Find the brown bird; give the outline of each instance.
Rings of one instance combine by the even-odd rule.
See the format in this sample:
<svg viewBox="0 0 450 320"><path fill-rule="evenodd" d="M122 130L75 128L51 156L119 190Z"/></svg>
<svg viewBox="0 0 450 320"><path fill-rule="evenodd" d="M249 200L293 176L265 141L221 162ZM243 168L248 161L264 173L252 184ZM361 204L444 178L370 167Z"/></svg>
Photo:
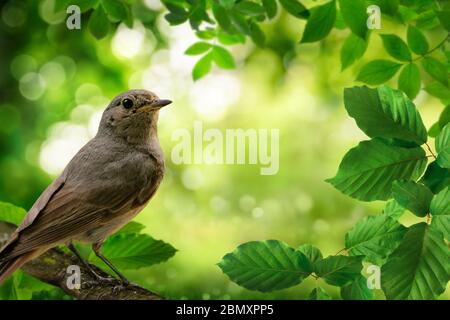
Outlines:
<svg viewBox="0 0 450 320"><path fill-rule="evenodd" d="M159 99L154 93L144 90L130 90L115 97L103 113L98 132L73 158L58 178L50 184L37 200L27 214L23 222L12 235L7 244L0 249L0 284L10 275L28 261L40 255L49 249L61 244L66 244L100 281L101 279L80 256L73 245L73 241L91 243L94 253L103 261L120 277L124 284L129 284L128 280L101 254L101 246L105 239L137 215L146 205L155 193L159 186L164 174L164 157L157 136L157 125L159 109L171 103L170 100Z"/></svg>

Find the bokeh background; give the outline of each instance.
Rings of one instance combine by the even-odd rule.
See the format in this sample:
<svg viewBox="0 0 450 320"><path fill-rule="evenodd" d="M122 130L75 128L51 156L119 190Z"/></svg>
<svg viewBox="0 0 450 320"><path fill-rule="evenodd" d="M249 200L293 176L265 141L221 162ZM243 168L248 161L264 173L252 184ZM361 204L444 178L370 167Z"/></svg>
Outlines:
<svg viewBox="0 0 450 320"><path fill-rule="evenodd" d="M184 55L184 51L197 39L187 23L173 28L163 18L163 8L159 0L138 0L137 20L131 30L122 24L105 39L98 41L87 31L87 20L83 14L81 30L68 30L65 25L66 14L54 14L54 0L1 2L0 16L0 200L28 209L43 190L63 169L72 156L95 134L103 110L113 96L130 88L145 88L175 102L161 113L158 135L166 155L167 174L156 196L136 220L146 225L146 232L171 244L179 250L173 258L162 264L126 273L130 279L170 298L223 299L301 299L306 297L315 285L314 280L308 280L296 287L267 294L249 291L232 283L216 265L225 254L244 242L254 240L279 239L294 247L311 242L326 255L335 253L344 247L344 235L360 217L381 212L383 202L362 203L341 194L323 180L333 176L344 153L364 137L343 109L342 88L355 85L355 74L364 62L384 56L380 40L372 40L364 59L344 72L340 71L339 50L349 31L335 31L321 44L298 44L304 22L284 14L264 26L268 39L267 49L259 49L249 42L231 48L238 65L236 71L215 70L195 83L190 75L197 58ZM194 121L202 121L204 128L280 129L280 165L278 175L262 176L258 165L175 165L169 156L176 142L171 137L175 130L185 128L192 132ZM442 107L437 99L421 92L415 100L428 128L435 122ZM405 29L394 30L388 21L383 21L383 31L404 36ZM336 288L322 284L337 299ZM407 214L402 221L409 225L415 219ZM429 32L430 42L436 42L439 37ZM450 298L449 289L442 298Z"/></svg>

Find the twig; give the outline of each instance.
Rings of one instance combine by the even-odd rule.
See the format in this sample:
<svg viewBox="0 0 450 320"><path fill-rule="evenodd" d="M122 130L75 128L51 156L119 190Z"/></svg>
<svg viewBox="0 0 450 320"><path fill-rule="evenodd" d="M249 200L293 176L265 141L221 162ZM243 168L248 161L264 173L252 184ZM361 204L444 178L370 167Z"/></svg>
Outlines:
<svg viewBox="0 0 450 320"><path fill-rule="evenodd" d="M435 160L437 159L435 154L433 152L431 148L428 143L425 143L425 146L426 144L428 150L431 154L431 155Z"/></svg>
<svg viewBox="0 0 450 320"><path fill-rule="evenodd" d="M96 282L94 277L90 274L86 267L81 264L73 254L64 252L56 248L52 248L37 258L26 263L22 268L23 271L33 276L42 281L58 287L68 294L79 300L160 300L164 298L144 288L135 285L118 289L117 282ZM72 275L66 272L68 266L75 265L79 266L81 273L81 289L72 289L67 286L67 278ZM6 239L15 229L14 225L0 221L0 235L5 235L2 239ZM107 278L112 277L98 267L91 265L96 271L98 275Z"/></svg>

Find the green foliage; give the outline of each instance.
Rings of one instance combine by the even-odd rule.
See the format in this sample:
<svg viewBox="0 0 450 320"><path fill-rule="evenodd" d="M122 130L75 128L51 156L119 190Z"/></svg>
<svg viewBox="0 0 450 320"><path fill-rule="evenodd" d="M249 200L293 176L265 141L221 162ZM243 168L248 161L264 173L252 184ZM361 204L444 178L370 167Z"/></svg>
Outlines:
<svg viewBox="0 0 450 320"><path fill-rule="evenodd" d="M403 179L412 180L417 180L424 170L427 160L424 150L420 147L410 148L401 147L389 144L378 138L372 140L360 142L358 146L350 150L344 157L334 178L326 180L331 184L345 194L363 201L382 200L386 200L390 198L391 194L391 186L394 181ZM354 165L358 162L358 166Z"/></svg>
<svg viewBox="0 0 450 320"><path fill-rule="evenodd" d="M373 299L373 292L368 288L366 280L361 274L363 260L381 266L381 278L382 288L387 299L436 299L445 289L450 277L449 250L444 239L450 238L450 179L448 169L439 166L440 162L446 163L449 141L449 124L445 125L436 140L437 159L428 166L423 176L429 157L435 157L434 153L427 156L421 145L427 142L427 132L414 105L405 94L385 86L377 88L357 87L345 89L344 101L348 114L355 119L358 126L372 139L368 141L363 141L344 156L336 176L328 181L343 193L364 201L379 200L388 200L382 215L365 217L358 221L345 235L345 251L349 256L339 254L323 258L321 251L312 245L303 244L295 251L283 243L283 249L289 252L283 256L293 262L298 252L306 261L300 269L305 272L301 277L294 272L299 268L291 267L291 273L285 272L288 268L273 264L276 260L267 253L266 242L250 242L241 246L234 252L226 255L219 265L231 280L249 289L267 291L290 287L299 283L309 275L317 280L321 279L330 285L339 287L342 299L362 300ZM406 209L426 221L406 227L398 221ZM309 295L309 299L315 300L332 298L318 285ZM265 278L274 279L274 269L278 270L276 281L270 282Z"/></svg>
<svg viewBox="0 0 450 320"><path fill-rule="evenodd" d="M393 196L396 201L402 206L410 211L416 215L420 217L424 217L428 212L429 214L431 199L433 198L433 194L428 187L422 184L411 181L395 181L392 186Z"/></svg>
<svg viewBox="0 0 450 320"><path fill-rule="evenodd" d="M109 30L109 22L106 14L102 7L100 7L94 11L91 15L89 20L88 27L90 31L97 39L101 39L103 38L108 34Z"/></svg>
<svg viewBox="0 0 450 320"><path fill-rule="evenodd" d="M358 36L363 39L366 39L367 29L368 31L366 22L368 17L366 13L367 6L364 0L339 0L339 4L341 11L342 16L346 24L354 34Z"/></svg>
<svg viewBox="0 0 450 320"><path fill-rule="evenodd" d="M420 30L420 29L410 25L407 30L407 42L409 46L410 49L416 54L420 55L424 55L428 52L429 46L428 41Z"/></svg>
<svg viewBox="0 0 450 320"><path fill-rule="evenodd" d="M407 141L412 141L418 144L424 144L427 140L427 132L424 126L420 115L415 106L401 91L396 90L383 86L376 89L372 89L365 87L356 87L344 89L344 101L345 107L349 115L354 118L359 128L370 137L391 138L399 139Z"/></svg>
<svg viewBox="0 0 450 320"><path fill-rule="evenodd" d="M336 16L336 5L334 0L333 0L325 4L311 9L311 14L307 22L305 29L301 42L305 43L308 42L315 42L320 40L326 37L333 27L335 22Z"/></svg>
<svg viewBox="0 0 450 320"><path fill-rule="evenodd" d="M445 239L450 240L450 187L447 187L436 195L434 197L431 202L430 208L430 212L433 216L431 226L436 229L443 233Z"/></svg>
<svg viewBox="0 0 450 320"><path fill-rule="evenodd" d="M298 1L296 0L280 0L280 3L283 8L289 13L295 17L302 19L306 19L308 18L310 14L306 7Z"/></svg>
<svg viewBox="0 0 450 320"><path fill-rule="evenodd" d="M411 299L416 300L431 299L435 299L443 292L450 277L450 265L448 262L450 252L442 237L442 233L436 231L425 223L420 223L414 225L409 228L402 242L397 248L389 257L386 263L382 266L381 273L381 284L385 294L388 299Z"/></svg>
<svg viewBox="0 0 450 320"><path fill-rule="evenodd" d="M308 300L332 300L332 298L323 288L319 287L314 289L313 289L308 298Z"/></svg>
<svg viewBox="0 0 450 320"><path fill-rule="evenodd" d="M352 65L356 61L363 56L367 48L367 42L363 39L351 33L346 39L340 52L341 68L343 70Z"/></svg>
<svg viewBox="0 0 450 320"><path fill-rule="evenodd" d="M352 229L345 235L345 245L350 256L356 256L363 255L367 261L377 264L382 264L387 257L398 245L403 238L406 231L406 228L400 224L391 216L385 214L383 215L366 217L358 221Z"/></svg>
<svg viewBox="0 0 450 320"><path fill-rule="evenodd" d="M437 60L431 57L426 57L422 60L422 64L426 72L433 78L441 83L446 86L448 86L448 73L444 64Z"/></svg>
<svg viewBox="0 0 450 320"><path fill-rule="evenodd" d="M410 63L402 67L402 70L399 76L398 83L398 88L406 94L410 99L414 99L420 91L421 81L420 71L418 66L414 63Z"/></svg>
<svg viewBox="0 0 450 320"><path fill-rule="evenodd" d="M0 203L0 221L7 222L12 224L19 225L23 220L26 214L26 211L22 208L13 205L9 203L1 202Z"/></svg>
<svg viewBox="0 0 450 320"><path fill-rule="evenodd" d="M404 214L405 210L405 208L398 203L395 199L392 199L387 202L383 211L383 214L387 216L393 218L391 219L397 220Z"/></svg>
<svg viewBox="0 0 450 320"><path fill-rule="evenodd" d="M317 248L309 244L304 244L297 248L297 250L301 252L309 259L311 267L315 262L316 262L322 259L323 259L323 257L321 251ZM311 272L313 271L312 269Z"/></svg>
<svg viewBox="0 0 450 320"><path fill-rule="evenodd" d="M437 162L441 168L450 168L450 124L447 124L436 138L435 142L436 146L436 150L438 153Z"/></svg>
<svg viewBox="0 0 450 320"><path fill-rule="evenodd" d="M246 243L237 247L235 251L224 256L221 262L218 264L222 271L229 276L231 280L244 287L251 290L256 290L264 292L291 287L300 283L309 275L310 271L309 261L304 254L291 248L287 244L275 240L259 241L255 241Z"/></svg>
<svg viewBox="0 0 450 320"><path fill-rule="evenodd" d="M420 182L427 186L432 192L436 194L443 189L448 185L450 185L450 169L443 168L436 162L438 161L434 161L429 164L425 173L421 179Z"/></svg>
<svg viewBox="0 0 450 320"><path fill-rule="evenodd" d="M410 61L412 57L407 45L401 38L395 35L391 34L382 34L381 36L383 43L384 46L387 52L394 58L401 61Z"/></svg>
<svg viewBox="0 0 450 320"><path fill-rule="evenodd" d="M314 270L318 277L323 278L325 282L331 285L338 286L342 286L346 285L350 283L360 276L362 268L362 256L350 257L345 256L339 255L341 256L330 256L324 259L317 261L314 265Z"/></svg>
<svg viewBox="0 0 450 320"><path fill-rule="evenodd" d="M372 300L374 295L372 291L367 287L367 281L364 277L360 275L354 281L347 285L341 287L341 295L344 300Z"/></svg>
<svg viewBox="0 0 450 320"><path fill-rule="evenodd" d="M378 60L374 60L368 63L362 68L357 77L357 80L371 85L376 85L384 83L391 79L397 72L400 68L401 64L393 61L380 59Z"/></svg>
<svg viewBox="0 0 450 320"><path fill-rule="evenodd" d="M309 244L301 245L296 251L281 241L273 240L254 241L241 244L233 252L226 254L218 264L224 273L234 282L250 290L255 290L267 292L291 287L300 283L309 276L319 279L323 279L327 284L341 287L349 285L361 278L362 262L363 256L349 257L343 255L331 256L323 259L320 250ZM309 299L314 300L328 300L332 298L322 288L318 287L311 292ZM344 293L347 294L347 288Z"/></svg>
<svg viewBox="0 0 450 320"><path fill-rule="evenodd" d="M159 240L154 239L148 235L144 234L127 233L125 234L118 234L107 239L102 247L102 253L117 267L124 270L127 269L137 269L150 266L159 263L166 261L174 255L176 251L171 245ZM91 254L91 259L97 263L101 263L99 259L93 254Z"/></svg>

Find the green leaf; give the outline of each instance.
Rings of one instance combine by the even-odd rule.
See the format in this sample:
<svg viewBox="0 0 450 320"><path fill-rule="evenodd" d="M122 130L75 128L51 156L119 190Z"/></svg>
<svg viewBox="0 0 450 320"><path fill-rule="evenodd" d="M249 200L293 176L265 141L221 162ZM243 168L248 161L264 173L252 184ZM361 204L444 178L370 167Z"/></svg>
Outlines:
<svg viewBox="0 0 450 320"><path fill-rule="evenodd" d="M419 178L426 166L427 160L424 150L420 147L412 148L405 148L387 144L380 139L371 139L373 140L360 142L358 146L350 150L344 157L340 165L336 176L326 181L345 194L363 201L386 200L391 196L391 186L393 181L401 179L415 180Z"/></svg>
<svg viewBox="0 0 450 320"><path fill-rule="evenodd" d="M5 222L7 222L13 224L17 226L21 224L25 217L27 212L22 208L13 205L9 203L4 202L0 202L0 221Z"/></svg>
<svg viewBox="0 0 450 320"><path fill-rule="evenodd" d="M293 249L283 242L275 240L268 240L266 241L253 241L242 244L231 253L226 254L218 265L227 276L234 282L250 290L256 290L266 292L287 288L297 285L311 273L309 271L311 267L306 256L300 252Z"/></svg>
<svg viewBox="0 0 450 320"><path fill-rule="evenodd" d="M407 141L412 141L418 144L424 144L427 140L427 132L420 115L412 101L399 90L392 89L386 86L382 86L375 89L371 89L365 86L359 87L346 88L344 91L344 105L349 115L354 118L359 128L370 137L394 138Z"/></svg>
<svg viewBox="0 0 450 320"><path fill-rule="evenodd" d="M438 122L435 122L428 130L428 136L431 137L435 138L439 134L441 129Z"/></svg>
<svg viewBox="0 0 450 320"><path fill-rule="evenodd" d="M189 17L187 13L183 15L172 13L170 13L165 15L165 19L171 24L169 25L178 25L183 23L187 21Z"/></svg>
<svg viewBox="0 0 450 320"><path fill-rule="evenodd" d="M416 20L416 27L420 28L421 29L431 29L437 27L440 23L435 11L433 10L425 10L427 11L420 12L420 13Z"/></svg>
<svg viewBox="0 0 450 320"><path fill-rule="evenodd" d="M128 223L116 232L115 235L118 234L137 234L141 233L141 231L145 229L145 226L143 224L133 221L132 221Z"/></svg>
<svg viewBox="0 0 450 320"><path fill-rule="evenodd" d="M66 8L71 5L76 5L80 8L80 12L83 13L96 6L99 1L100 0L58 0L53 2L55 3L54 8L55 12L62 11L62 10L66 11Z"/></svg>
<svg viewBox="0 0 450 320"><path fill-rule="evenodd" d="M314 264L315 263L323 258L321 251L317 248L309 244L304 244L299 247L296 249L305 255L308 259L312 267ZM313 268L309 271L313 272L315 268Z"/></svg>
<svg viewBox="0 0 450 320"><path fill-rule="evenodd" d="M381 39L382 37L383 44L386 50L390 55L398 60L403 61L411 61L412 57L407 45L406 44L401 38L395 35L391 34L381 34Z"/></svg>
<svg viewBox="0 0 450 320"><path fill-rule="evenodd" d="M448 240L450 240L450 187L446 187L445 189L440 192L435 196L431 202L430 211L432 215L432 219L431 226L443 233L444 237Z"/></svg>
<svg viewBox="0 0 450 320"><path fill-rule="evenodd" d="M373 0L372 2L380 7L381 11L383 14L387 14L393 16L398 12L399 6L399 0Z"/></svg>
<svg viewBox="0 0 450 320"><path fill-rule="evenodd" d="M421 179L420 182L429 187L432 192L436 194L442 190L447 186L450 185L450 169L440 167L436 160L428 165L427 169L424 175Z"/></svg>
<svg viewBox="0 0 450 320"><path fill-rule="evenodd" d="M306 7L298 1L296 0L280 0L280 3L283 8L289 13L294 16L301 19L306 19L308 18L310 13Z"/></svg>
<svg viewBox="0 0 450 320"><path fill-rule="evenodd" d="M214 2L212 2L212 10L214 17L218 23L221 28L227 31L231 31L232 29L232 23L227 11L225 8L219 5Z"/></svg>
<svg viewBox="0 0 450 320"><path fill-rule="evenodd" d="M102 5L107 14L108 14L113 18L117 20L122 21L126 19L127 17L127 10L128 10L126 6L122 1L118 0L101 0Z"/></svg>
<svg viewBox="0 0 450 320"><path fill-rule="evenodd" d="M383 215L373 216L369 216L359 220L351 230L345 235L345 245L350 256L358 256L363 255L367 261L371 262L378 265L381 265L387 257L398 245L406 232L406 228L400 224L393 218L385 214Z"/></svg>
<svg viewBox="0 0 450 320"><path fill-rule="evenodd" d="M420 71L417 65L413 63L409 63L404 66L400 74L398 81L398 88L404 92L410 99L414 99L420 91L421 86L421 82Z"/></svg>
<svg viewBox="0 0 450 320"><path fill-rule="evenodd" d="M368 287L366 278L361 275L351 283L342 287L341 288L341 297L345 300L373 300L373 292Z"/></svg>
<svg viewBox="0 0 450 320"><path fill-rule="evenodd" d="M327 36L333 27L336 17L336 5L334 0L323 5L317 6L311 9L311 13L306 25L301 42L304 43L319 41Z"/></svg>
<svg viewBox="0 0 450 320"><path fill-rule="evenodd" d="M250 35L254 43L260 47L264 47L265 43L265 35L256 22L251 22L250 25Z"/></svg>
<svg viewBox="0 0 450 320"><path fill-rule="evenodd" d="M443 111L441 113L439 117L439 121L438 122L441 129L444 128L447 123L450 123L450 105L447 105Z"/></svg>
<svg viewBox="0 0 450 320"><path fill-rule="evenodd" d="M109 21L102 7L100 5L96 10L92 12L90 18L89 17L88 27L92 35L98 40L103 38L108 34L109 30Z"/></svg>
<svg viewBox="0 0 450 320"><path fill-rule="evenodd" d="M429 57L424 57L423 61L422 59L422 64L426 72L432 77L436 80L443 84L443 85L448 86L448 74L445 65L439 61L433 58Z"/></svg>
<svg viewBox="0 0 450 320"><path fill-rule="evenodd" d="M277 2L274 0L262 0L263 7L265 8L267 15L268 18L271 19L275 17L277 12Z"/></svg>
<svg viewBox="0 0 450 320"><path fill-rule="evenodd" d="M450 102L450 90L446 86L439 82L433 82L426 85L424 90L433 96L446 102Z"/></svg>
<svg viewBox="0 0 450 320"><path fill-rule="evenodd" d="M32 296L32 290L24 288L19 288L19 285L22 273L15 273L4 282L0 287L0 300L30 300Z"/></svg>
<svg viewBox="0 0 450 320"><path fill-rule="evenodd" d="M366 12L367 6L364 0L339 0L340 11L344 20L346 24L354 34L364 39L366 38L367 28L367 21L368 17Z"/></svg>
<svg viewBox="0 0 450 320"><path fill-rule="evenodd" d="M356 61L363 56L367 48L367 42L363 39L351 33L346 39L341 50L340 55L341 66L341 70L345 69L351 65Z"/></svg>
<svg viewBox="0 0 450 320"><path fill-rule="evenodd" d="M313 290L308 297L308 300L332 300L332 298L325 290L320 287L318 287L314 289Z"/></svg>
<svg viewBox="0 0 450 320"><path fill-rule="evenodd" d="M239 34L231 35L224 32L219 32L217 36L219 42L225 45L231 45L239 43L245 43L245 35Z"/></svg>
<svg viewBox="0 0 450 320"><path fill-rule="evenodd" d="M220 5L227 9L232 9L235 3L235 0L219 0Z"/></svg>
<svg viewBox="0 0 450 320"><path fill-rule="evenodd" d="M201 58L195 65L192 71L193 80L195 81L201 78L207 74L210 71L212 64L213 57L211 52Z"/></svg>
<svg viewBox="0 0 450 320"><path fill-rule="evenodd" d="M421 223L413 225L409 228L402 242L397 248L389 257L387 261L381 268L381 286L388 300L416 300L435 299L444 291L450 276L450 265L448 262L450 252L445 243L441 233L431 228L425 223Z"/></svg>
<svg viewBox="0 0 450 320"><path fill-rule="evenodd" d="M224 48L219 46L213 46L212 53L214 62L220 67L226 69L231 69L235 68L235 64L233 56Z"/></svg>
<svg viewBox="0 0 450 320"><path fill-rule="evenodd" d="M437 163L443 168L450 168L450 124L447 124L441 131L437 137L436 138L435 142L436 150L438 153L437 159Z"/></svg>
<svg viewBox="0 0 450 320"><path fill-rule="evenodd" d="M216 34L215 30L206 29L206 30L197 31L196 34L198 38L205 40L211 40L215 38Z"/></svg>
<svg viewBox="0 0 450 320"><path fill-rule="evenodd" d="M420 217L424 217L428 212L429 214L431 199L433 198L433 194L429 188L422 184L411 181L395 181L392 186L393 197L399 204L407 209L416 215Z"/></svg>
<svg viewBox="0 0 450 320"><path fill-rule="evenodd" d="M435 13L439 20L441 25L448 31L450 32L450 10L445 10L441 11L436 11Z"/></svg>
<svg viewBox="0 0 450 320"><path fill-rule="evenodd" d="M397 220L404 214L405 210L405 208L398 203L395 199L392 199L387 202L383 211L383 214L395 220Z"/></svg>
<svg viewBox="0 0 450 320"><path fill-rule="evenodd" d="M190 46L185 52L186 55L198 55L202 54L211 49L212 45L206 42L197 42Z"/></svg>
<svg viewBox="0 0 450 320"><path fill-rule="evenodd" d="M375 85L380 84L386 82L394 76L402 65L398 63L388 60L373 60L362 67L362 68L357 77L357 80L371 85Z"/></svg>
<svg viewBox="0 0 450 320"><path fill-rule="evenodd" d="M429 48L429 44L428 44L427 40L421 31L417 28L413 26L409 26L407 32L407 42L409 46L410 49L415 53L419 55L423 55L427 53Z"/></svg>
<svg viewBox="0 0 450 320"><path fill-rule="evenodd" d="M330 256L322 260L317 261L315 264L315 272L317 276L324 279L326 283L336 286L343 286L349 284L361 275L362 265L362 257L350 257L340 255L336 256Z"/></svg>
<svg viewBox="0 0 450 320"><path fill-rule="evenodd" d="M260 5L254 2L244 0L239 2L238 2L234 5L233 10L235 10L245 15L250 16L256 16L261 15L265 13L265 9Z"/></svg>
<svg viewBox="0 0 450 320"><path fill-rule="evenodd" d="M102 252L117 268L125 270L143 268L166 261L174 255L177 250L171 246L171 245L160 240L156 240L148 235L144 234L139 234L129 233L127 234L119 234L111 237L106 240L102 247ZM94 262L101 262L98 258L92 254L91 257Z"/></svg>
<svg viewBox="0 0 450 320"><path fill-rule="evenodd" d="M250 33L249 21L247 20L245 16L234 11L232 12L230 12L230 16L233 26L239 31L244 34L249 35Z"/></svg>

